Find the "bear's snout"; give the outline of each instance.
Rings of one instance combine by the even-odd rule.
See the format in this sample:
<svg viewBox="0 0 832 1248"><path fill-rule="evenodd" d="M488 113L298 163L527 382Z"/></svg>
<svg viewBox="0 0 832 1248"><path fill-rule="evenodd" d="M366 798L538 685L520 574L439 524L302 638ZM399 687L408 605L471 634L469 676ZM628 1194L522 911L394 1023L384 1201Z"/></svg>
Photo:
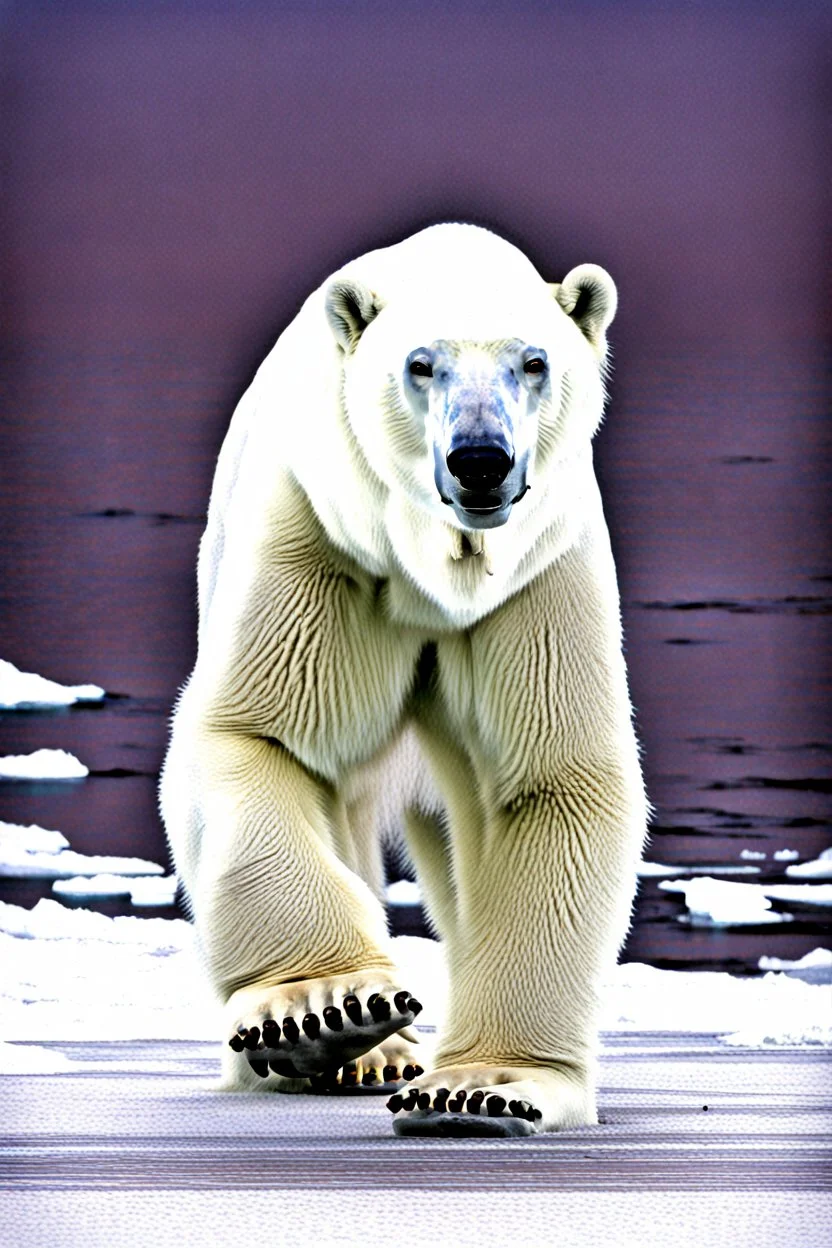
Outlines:
<svg viewBox="0 0 832 1248"><path fill-rule="evenodd" d="M504 447L496 443L478 444L467 444L463 443L450 450L446 461L448 469L464 490L479 493L497 488L502 485L514 466L514 456L508 453Z"/></svg>

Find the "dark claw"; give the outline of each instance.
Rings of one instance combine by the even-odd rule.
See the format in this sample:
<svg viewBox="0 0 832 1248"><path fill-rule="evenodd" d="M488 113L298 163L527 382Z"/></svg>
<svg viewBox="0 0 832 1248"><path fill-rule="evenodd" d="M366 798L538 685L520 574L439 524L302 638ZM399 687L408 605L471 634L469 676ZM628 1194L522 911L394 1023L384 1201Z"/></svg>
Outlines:
<svg viewBox="0 0 832 1248"><path fill-rule="evenodd" d="M265 1061L250 1061L250 1065L257 1075L263 1078L267 1077L269 1072L269 1063Z"/></svg>
<svg viewBox="0 0 832 1248"><path fill-rule="evenodd" d="M526 1107L520 1100L514 1099L509 1102L509 1108L512 1115L521 1118L526 1118Z"/></svg>
<svg viewBox="0 0 832 1248"><path fill-rule="evenodd" d="M398 1076L397 1066L389 1064L384 1067L383 1074L383 1080L385 1083L397 1080Z"/></svg>
<svg viewBox="0 0 832 1248"><path fill-rule="evenodd" d="M343 1020L341 1012L339 1008L329 1005L323 1011L323 1016L326 1026L331 1030L337 1032L343 1031Z"/></svg>
<svg viewBox="0 0 832 1248"><path fill-rule="evenodd" d="M402 1102L402 1109L409 1111L413 1110L416 1106L418 1093L417 1093L416 1089L409 1089Z"/></svg>
<svg viewBox="0 0 832 1248"><path fill-rule="evenodd" d="M296 1045L300 1037L300 1033L297 1025L293 1018L288 1017L283 1020L283 1035L289 1044Z"/></svg>
<svg viewBox="0 0 832 1248"><path fill-rule="evenodd" d="M267 1019L263 1021L262 1036L264 1044L267 1048L277 1048L280 1037L280 1028L274 1019Z"/></svg>
<svg viewBox="0 0 832 1248"><path fill-rule="evenodd" d="M386 1103L387 1107L391 1112L396 1113L402 1108L403 1102L403 1098L399 1093L392 1095Z"/></svg>
<svg viewBox="0 0 832 1248"><path fill-rule="evenodd" d="M341 1080L342 1086L356 1086L358 1083L357 1066L354 1062L343 1068Z"/></svg>
<svg viewBox="0 0 832 1248"><path fill-rule="evenodd" d="M410 994L405 990L401 990L395 994L394 999L395 1006L400 1013L408 1013L408 1001Z"/></svg>
<svg viewBox="0 0 832 1248"><path fill-rule="evenodd" d="M469 1113L479 1114L485 1095L482 1091L476 1091L468 1098L467 1109Z"/></svg>
<svg viewBox="0 0 832 1248"><path fill-rule="evenodd" d="M371 995L367 1003L368 1009L372 1017L375 1022L385 1022L389 1020L391 1015L391 1010L389 1002L378 993Z"/></svg>
<svg viewBox="0 0 832 1248"><path fill-rule="evenodd" d="M467 1096L467 1092L464 1090L460 1090L448 1104L448 1109L452 1112L456 1113L461 1112Z"/></svg>
<svg viewBox="0 0 832 1248"><path fill-rule="evenodd" d="M542 1118L542 1111L536 1110L530 1103L526 1108L525 1116L528 1121L533 1122L538 1118Z"/></svg>
<svg viewBox="0 0 832 1248"><path fill-rule="evenodd" d="M417 1105L422 1110L427 1110L430 1106L430 1093L426 1091L417 1094Z"/></svg>
<svg viewBox="0 0 832 1248"><path fill-rule="evenodd" d="M367 1086L372 1085L376 1080L376 1073L374 1069L368 1069L362 1077L362 1085Z"/></svg>
<svg viewBox="0 0 832 1248"><path fill-rule="evenodd" d="M284 1077L291 1078L297 1078L302 1077L300 1073L291 1061L287 1059L270 1059L267 1064L273 1072Z"/></svg>
<svg viewBox="0 0 832 1248"><path fill-rule="evenodd" d="M506 1103L505 1099L498 1095L493 1095L488 1098L486 1105L488 1116L501 1116L505 1107Z"/></svg>
<svg viewBox="0 0 832 1248"><path fill-rule="evenodd" d="M535 1108L532 1112L532 1116L531 1121L540 1120L543 1116L540 1110Z"/></svg>
<svg viewBox="0 0 832 1248"><path fill-rule="evenodd" d="M409 1081L415 1078L417 1073L416 1068L413 1064L408 1063L404 1067L402 1073L404 1079Z"/></svg>
<svg viewBox="0 0 832 1248"><path fill-rule="evenodd" d="M434 1109L438 1111L444 1111L446 1107L446 1103L450 1095L450 1089L442 1088L436 1091L434 1099Z"/></svg>
<svg viewBox="0 0 832 1248"><path fill-rule="evenodd" d="M355 1025L359 1027L363 1025L363 1016L361 1004L355 995L351 994L344 998L343 1004L343 1008L348 1017Z"/></svg>
<svg viewBox="0 0 832 1248"><path fill-rule="evenodd" d="M308 1037L313 1040L317 1039L320 1034L320 1021L317 1015L313 1013L309 1013L303 1018L301 1026Z"/></svg>
<svg viewBox="0 0 832 1248"><path fill-rule="evenodd" d="M412 1014L417 1015L422 1011L423 1007L421 1003L415 998L411 997L408 1002L408 1009Z"/></svg>
<svg viewBox="0 0 832 1248"><path fill-rule="evenodd" d="M241 1052L245 1046L243 1037L241 1035L235 1034L228 1042L231 1048L236 1052Z"/></svg>
<svg viewBox="0 0 832 1248"><path fill-rule="evenodd" d="M259 1028L255 1026L249 1030L243 1039L244 1047L250 1050L254 1050L258 1047L260 1036L260 1032Z"/></svg>

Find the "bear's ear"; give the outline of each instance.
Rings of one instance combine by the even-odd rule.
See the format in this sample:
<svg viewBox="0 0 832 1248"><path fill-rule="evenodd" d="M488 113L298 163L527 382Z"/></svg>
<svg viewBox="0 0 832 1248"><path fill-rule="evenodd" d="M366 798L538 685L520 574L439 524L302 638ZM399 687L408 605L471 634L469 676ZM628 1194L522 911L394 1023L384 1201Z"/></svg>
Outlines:
<svg viewBox="0 0 832 1248"><path fill-rule="evenodd" d="M377 316L383 305L377 296L367 287L357 279L345 278L334 281L329 287L326 297L326 313L331 328L340 346L348 353L354 350L367 325Z"/></svg>
<svg viewBox="0 0 832 1248"><path fill-rule="evenodd" d="M552 284L551 289L557 302L577 325L602 358L607 354L606 331L614 316L617 306L617 293L615 285L609 274L599 266L591 264L583 264L571 270L560 284Z"/></svg>

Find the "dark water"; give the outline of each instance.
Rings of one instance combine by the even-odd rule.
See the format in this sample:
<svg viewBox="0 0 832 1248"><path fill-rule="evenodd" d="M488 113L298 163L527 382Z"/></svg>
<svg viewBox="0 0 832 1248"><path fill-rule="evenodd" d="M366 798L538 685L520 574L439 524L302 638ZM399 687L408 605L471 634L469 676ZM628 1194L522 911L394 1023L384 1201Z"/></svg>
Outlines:
<svg viewBox="0 0 832 1248"><path fill-rule="evenodd" d="M397 7L368 0L237 4L73 0L61 6L30 0L0 9L0 436L0 657L65 682L92 680L125 697L94 711L0 716L0 751L74 748L95 773L81 785L7 784L0 789L0 818L60 828L79 851L165 855L154 799L168 709L193 660L196 624L194 564L216 453L235 402L268 347L310 290L348 258L440 219L475 220L519 243L550 280L586 259L606 265L620 286L610 413L597 442L597 461L620 573L628 661L649 790L656 809L650 856L677 863L737 862L743 846L768 854L789 846L808 859L830 844L832 555L828 510L832 473L828 388L830 161L828 93L832 10L809 1L695 5L529 4L518 10L487 0L420 4L417 26ZM692 932L674 921L680 905L650 881L643 886L629 956L717 962L805 952L821 939L816 917L756 933ZM3 885L0 892L33 900L41 886Z"/></svg>

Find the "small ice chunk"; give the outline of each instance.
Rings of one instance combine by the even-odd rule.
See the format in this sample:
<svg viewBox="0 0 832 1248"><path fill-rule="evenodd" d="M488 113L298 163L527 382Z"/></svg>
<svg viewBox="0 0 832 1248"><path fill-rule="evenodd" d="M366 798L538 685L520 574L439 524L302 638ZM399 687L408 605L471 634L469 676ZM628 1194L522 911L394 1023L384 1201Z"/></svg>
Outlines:
<svg viewBox="0 0 832 1248"><path fill-rule="evenodd" d="M739 857L744 860L765 860L768 855L764 852L744 848L740 853Z"/></svg>
<svg viewBox="0 0 832 1248"><path fill-rule="evenodd" d="M758 966L760 970L771 971L804 970L814 968L832 967L832 951L822 947L818 947L797 960L789 960L771 956L761 956L758 960Z"/></svg>
<svg viewBox="0 0 832 1248"><path fill-rule="evenodd" d="M9 661L0 660L0 708L22 708L42 706L64 706L80 701L99 701L105 696L105 690L97 685L89 684L66 686L35 674L22 672Z"/></svg>
<svg viewBox="0 0 832 1248"><path fill-rule="evenodd" d="M81 876L56 880L52 886L52 891L60 896L71 897L110 897L129 896L133 905L173 905L176 889L176 877L151 877L129 878L125 876L105 873L89 877Z"/></svg>
<svg viewBox="0 0 832 1248"><path fill-rule="evenodd" d="M60 896L75 897L107 897L130 896L132 881L126 877L110 874L98 874L90 876L76 876L64 879L56 879L52 885L52 891Z"/></svg>
<svg viewBox="0 0 832 1248"><path fill-rule="evenodd" d="M418 883L407 880L400 880L387 886L386 897L388 904L395 905L419 905L421 901L421 893Z"/></svg>
<svg viewBox="0 0 832 1248"><path fill-rule="evenodd" d="M740 865L669 865L643 861L638 864L637 873L639 878L666 876L695 875L736 875L759 874L760 868L754 866Z"/></svg>
<svg viewBox="0 0 832 1248"><path fill-rule="evenodd" d="M0 877L68 879L75 876L94 876L104 874L124 876L151 876L164 875L164 867L149 860L116 856L86 855L67 849L57 853L30 851L0 841Z"/></svg>
<svg viewBox="0 0 832 1248"><path fill-rule="evenodd" d="M131 880L130 899L133 906L165 906L174 904L177 885L177 879L175 875L165 877L147 877Z"/></svg>
<svg viewBox="0 0 832 1248"><path fill-rule="evenodd" d="M832 906L832 884L773 884L760 886L764 889L767 896L780 901L823 906Z"/></svg>
<svg viewBox="0 0 832 1248"><path fill-rule="evenodd" d="M37 825L18 825L0 821L0 860L8 846L29 852L40 852L53 855L70 846L69 842L60 832L43 829Z"/></svg>
<svg viewBox="0 0 832 1248"><path fill-rule="evenodd" d="M832 849L827 849L820 854L818 859L801 863L796 863L786 867L786 875L793 878L832 880Z"/></svg>
<svg viewBox="0 0 832 1248"><path fill-rule="evenodd" d="M90 771L76 757L64 750L43 748L27 755L0 756L0 779L73 779L86 777Z"/></svg>
<svg viewBox="0 0 832 1248"><path fill-rule="evenodd" d="M787 848L784 848L774 852L772 856L775 861L792 861L799 858L799 851Z"/></svg>
<svg viewBox="0 0 832 1248"><path fill-rule="evenodd" d="M762 886L741 884L706 877L688 881L664 881L658 886L663 890L683 893L691 916L691 922L696 925L711 924L719 926L734 926L787 921L786 916L770 912L770 902L762 890Z"/></svg>

